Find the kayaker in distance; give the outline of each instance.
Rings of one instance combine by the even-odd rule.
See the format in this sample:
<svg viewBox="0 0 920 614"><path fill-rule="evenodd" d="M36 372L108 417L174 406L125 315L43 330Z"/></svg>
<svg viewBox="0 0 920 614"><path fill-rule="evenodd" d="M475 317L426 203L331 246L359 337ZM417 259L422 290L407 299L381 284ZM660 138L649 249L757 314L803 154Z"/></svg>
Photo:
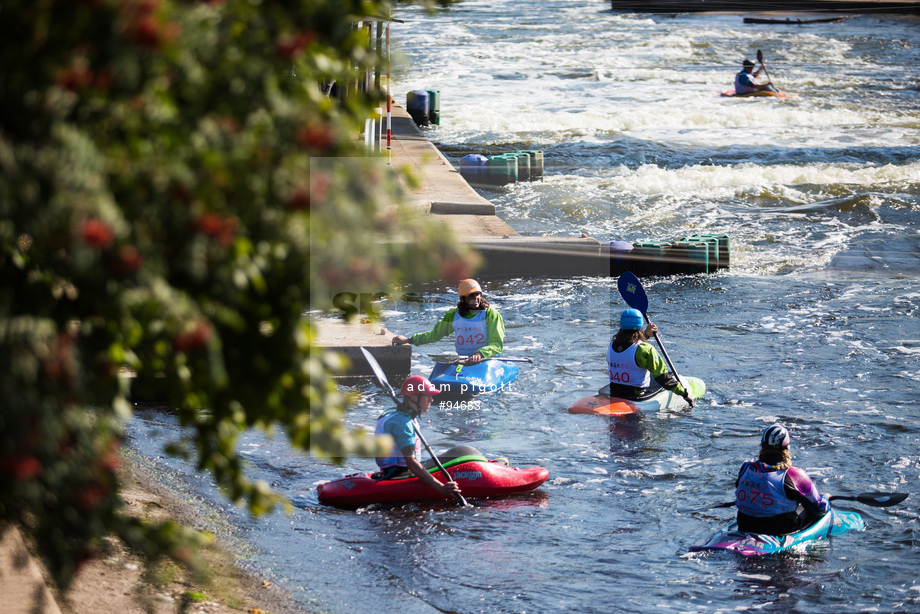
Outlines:
<svg viewBox="0 0 920 614"><path fill-rule="evenodd" d="M438 341L452 332L455 332L455 347L457 354L470 356L464 363L469 365L478 363L484 359L499 356L503 349L504 325L503 318L497 310L489 305L478 282L472 279L466 279L460 282L458 290L459 298L458 305L448 310L431 331L415 334L410 337L397 335L392 340L392 345L411 344L416 346Z"/></svg>
<svg viewBox="0 0 920 614"><path fill-rule="evenodd" d="M746 94L761 91L778 91L773 86L771 81L765 84L758 84L754 81L765 68L763 64L755 71L753 71L755 65L754 62L748 59L743 59L743 69L735 77L735 94Z"/></svg>
<svg viewBox="0 0 920 614"><path fill-rule="evenodd" d="M757 460L745 462L740 469L736 483L737 522L739 531L772 535L782 535L795 532L811 525L831 509L829 501L820 495L814 484L805 471L792 465L789 449L790 438L787 429L778 423L763 430L760 452Z"/></svg>
<svg viewBox="0 0 920 614"><path fill-rule="evenodd" d="M691 405L694 397L691 392L683 387L679 380L670 373L665 363L654 347L645 341L657 332L657 327L650 321L643 332L644 316L638 309L630 308L622 312L620 319L620 328L608 346L606 357L608 365L608 375L610 380L609 393L605 391L606 387L601 392L610 396L630 400L639 400L653 395L662 388L669 390L682 397Z"/></svg>
<svg viewBox="0 0 920 614"><path fill-rule="evenodd" d="M459 486L453 481L442 484L431 475L420 461L421 455L421 439L418 435L416 419L429 410L434 395L439 394L438 389L422 376L415 375L407 378L401 386L403 401L394 408L379 417L375 427L375 436L387 434L393 438L394 445L388 456L375 458L381 471L372 477L379 479L391 479L399 476L407 471L411 471L420 481L441 494L448 497L460 492Z"/></svg>

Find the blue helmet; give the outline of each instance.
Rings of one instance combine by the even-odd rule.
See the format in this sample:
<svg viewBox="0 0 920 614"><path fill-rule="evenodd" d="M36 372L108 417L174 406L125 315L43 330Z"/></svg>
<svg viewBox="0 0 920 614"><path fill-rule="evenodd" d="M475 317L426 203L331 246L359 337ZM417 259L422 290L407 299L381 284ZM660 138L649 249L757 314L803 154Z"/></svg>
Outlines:
<svg viewBox="0 0 920 614"><path fill-rule="evenodd" d="M786 428L779 424L773 424L765 429L762 435L761 444L772 447L780 447L784 448L789 446L790 440L789 434Z"/></svg>
<svg viewBox="0 0 920 614"><path fill-rule="evenodd" d="M630 308L622 312L620 319L620 330L642 330L644 327L644 318L642 314L638 309Z"/></svg>

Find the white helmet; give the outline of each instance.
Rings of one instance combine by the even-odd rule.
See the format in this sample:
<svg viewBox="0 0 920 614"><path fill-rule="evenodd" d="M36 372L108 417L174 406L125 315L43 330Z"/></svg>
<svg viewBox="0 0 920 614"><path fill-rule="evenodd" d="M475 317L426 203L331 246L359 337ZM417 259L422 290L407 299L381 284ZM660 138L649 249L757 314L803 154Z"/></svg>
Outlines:
<svg viewBox="0 0 920 614"><path fill-rule="evenodd" d="M772 447L788 447L790 440L789 434L786 428L779 424L773 424L765 429L762 435L761 444Z"/></svg>

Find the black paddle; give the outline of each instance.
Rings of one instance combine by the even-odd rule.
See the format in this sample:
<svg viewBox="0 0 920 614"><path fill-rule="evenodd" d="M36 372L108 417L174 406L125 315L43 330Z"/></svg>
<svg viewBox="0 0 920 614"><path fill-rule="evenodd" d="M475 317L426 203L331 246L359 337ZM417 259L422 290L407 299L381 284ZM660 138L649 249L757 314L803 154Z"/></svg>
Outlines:
<svg viewBox="0 0 920 614"><path fill-rule="evenodd" d="M828 501L839 500L855 501L873 507L887 507L895 505L905 500L910 494L896 492L892 493L870 492L851 496L847 495L832 495L828 497ZM709 509L714 509L732 507L736 504L734 500L716 505Z"/></svg>
<svg viewBox="0 0 920 614"><path fill-rule="evenodd" d="M631 307L640 311L643 315L646 322L650 322L647 314L648 304L648 298L641 284L636 276L631 272L627 271L620 275L617 282L617 286L620 293L625 302ZM656 331L654 337L658 345L667 364L675 378L680 379L674 366L661 341L659 336ZM692 409L693 405L691 400L689 404Z"/></svg>
<svg viewBox="0 0 920 614"><path fill-rule="evenodd" d="M360 347L362 352L373 371L380 387L399 405L399 402L395 393L378 362L366 348ZM447 472L435 453L430 447L416 422L416 432L425 448L429 454L446 477L448 481L452 481L452 477ZM470 505L460 493L454 493L459 505L465 507Z"/></svg>
<svg viewBox="0 0 920 614"><path fill-rule="evenodd" d="M757 60L761 65L768 80L772 86L772 81L769 76L769 74L763 62L763 56L762 52L758 48L757 53ZM774 85L774 89L776 89L775 87Z"/></svg>
<svg viewBox="0 0 920 614"><path fill-rule="evenodd" d="M856 501L874 507L887 507L895 505L905 500L909 495L909 493L900 493L896 492L892 493L872 492L867 493L862 493L854 496L842 495L830 495L827 500L841 500Z"/></svg>

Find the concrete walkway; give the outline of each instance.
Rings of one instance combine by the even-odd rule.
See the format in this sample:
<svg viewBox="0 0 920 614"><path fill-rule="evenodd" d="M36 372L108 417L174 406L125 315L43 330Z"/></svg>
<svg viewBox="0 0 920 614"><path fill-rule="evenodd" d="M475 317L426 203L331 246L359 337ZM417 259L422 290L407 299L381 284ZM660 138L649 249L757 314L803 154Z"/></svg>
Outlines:
<svg viewBox="0 0 920 614"><path fill-rule="evenodd" d="M9 526L0 537L0 595L3 599L2 612L12 614L61 614L61 611L46 584L37 563L33 559L24 544L17 528Z"/></svg>

